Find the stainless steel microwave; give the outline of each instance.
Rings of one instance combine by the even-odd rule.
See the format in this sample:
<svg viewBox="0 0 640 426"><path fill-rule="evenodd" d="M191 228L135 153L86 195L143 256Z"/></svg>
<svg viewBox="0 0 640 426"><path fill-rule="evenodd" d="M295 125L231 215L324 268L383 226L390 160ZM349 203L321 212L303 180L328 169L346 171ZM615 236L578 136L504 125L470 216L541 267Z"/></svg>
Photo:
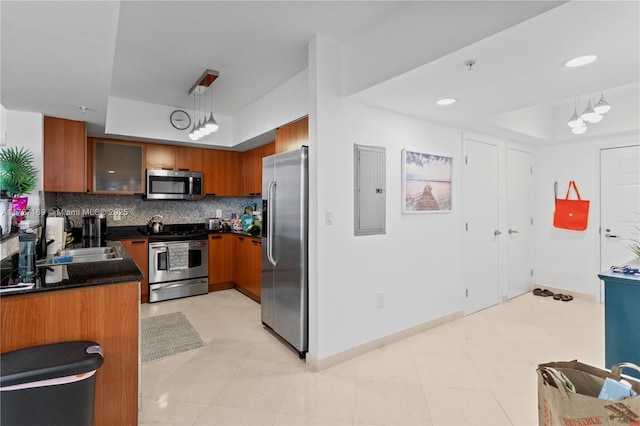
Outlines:
<svg viewBox="0 0 640 426"><path fill-rule="evenodd" d="M203 198L203 172L180 171L156 169L148 169L146 173L146 199L174 200L197 200Z"/></svg>

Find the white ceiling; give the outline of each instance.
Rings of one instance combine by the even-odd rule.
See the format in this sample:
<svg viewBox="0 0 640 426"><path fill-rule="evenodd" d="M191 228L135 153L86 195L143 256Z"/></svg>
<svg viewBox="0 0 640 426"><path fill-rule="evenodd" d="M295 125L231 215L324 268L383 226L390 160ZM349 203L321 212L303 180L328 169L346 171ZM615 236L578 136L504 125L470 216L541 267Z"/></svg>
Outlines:
<svg viewBox="0 0 640 426"><path fill-rule="evenodd" d="M506 136L527 143L563 139L554 135L551 123L540 123L548 130L523 131L507 123L515 115L526 118L528 110L571 108L576 96L610 91L637 98L640 69L640 11L638 1L563 2L485 1L458 2L352 1L104 1L0 1L1 35L1 102L4 108L88 121L88 133L99 136L104 130L109 96L190 109L193 101L186 93L203 71L209 68L221 72L211 89L214 114L233 115L307 67L307 43L317 33L344 44L345 57L345 95L351 100L461 127ZM600 58L594 65L570 71L560 65L565 60L583 53L597 53ZM440 96L454 96L460 101L450 108L436 108L433 103ZM479 61L469 73L462 63L469 58ZM82 105L91 109L84 114L77 107ZM572 111L566 111L560 119L565 120Z"/></svg>

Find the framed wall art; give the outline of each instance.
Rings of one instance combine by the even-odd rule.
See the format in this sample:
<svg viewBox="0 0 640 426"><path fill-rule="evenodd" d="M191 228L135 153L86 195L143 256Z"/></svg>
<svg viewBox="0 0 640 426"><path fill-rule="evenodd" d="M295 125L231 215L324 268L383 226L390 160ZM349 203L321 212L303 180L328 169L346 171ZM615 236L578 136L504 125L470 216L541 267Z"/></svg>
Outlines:
<svg viewBox="0 0 640 426"><path fill-rule="evenodd" d="M428 154L402 149L402 213L442 212L451 211L452 197L452 157Z"/></svg>

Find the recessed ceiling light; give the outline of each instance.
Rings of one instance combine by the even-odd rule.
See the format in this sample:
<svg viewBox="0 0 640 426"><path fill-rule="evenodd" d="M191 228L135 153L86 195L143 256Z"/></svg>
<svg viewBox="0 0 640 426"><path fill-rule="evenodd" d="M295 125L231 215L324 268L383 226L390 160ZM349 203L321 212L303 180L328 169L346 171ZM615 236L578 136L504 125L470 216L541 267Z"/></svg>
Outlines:
<svg viewBox="0 0 640 426"><path fill-rule="evenodd" d="M583 66L589 64L593 62L597 59L597 55L585 55L577 57L576 57L566 61L564 64L565 67L570 67L570 68Z"/></svg>
<svg viewBox="0 0 640 426"><path fill-rule="evenodd" d="M115 174L115 171L113 170L108 170L108 173L111 174Z"/></svg>
<svg viewBox="0 0 640 426"><path fill-rule="evenodd" d="M442 106L454 104L456 101L456 99L454 98L444 98L436 101L436 104Z"/></svg>

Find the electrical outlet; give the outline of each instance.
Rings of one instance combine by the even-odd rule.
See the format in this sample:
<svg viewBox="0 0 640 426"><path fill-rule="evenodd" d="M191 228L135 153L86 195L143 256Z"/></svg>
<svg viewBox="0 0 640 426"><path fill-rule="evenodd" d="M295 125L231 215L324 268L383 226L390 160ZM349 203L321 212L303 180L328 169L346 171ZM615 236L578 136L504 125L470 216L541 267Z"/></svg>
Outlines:
<svg viewBox="0 0 640 426"><path fill-rule="evenodd" d="M222 218L222 210L220 209L216 209L215 214L217 215L214 217L218 218Z"/></svg>
<svg viewBox="0 0 640 426"><path fill-rule="evenodd" d="M384 308L384 292L380 291L381 292L377 292L377 309L381 309Z"/></svg>
<svg viewBox="0 0 640 426"><path fill-rule="evenodd" d="M114 221L120 221L121 219L121 215L118 209L114 209L113 218Z"/></svg>

